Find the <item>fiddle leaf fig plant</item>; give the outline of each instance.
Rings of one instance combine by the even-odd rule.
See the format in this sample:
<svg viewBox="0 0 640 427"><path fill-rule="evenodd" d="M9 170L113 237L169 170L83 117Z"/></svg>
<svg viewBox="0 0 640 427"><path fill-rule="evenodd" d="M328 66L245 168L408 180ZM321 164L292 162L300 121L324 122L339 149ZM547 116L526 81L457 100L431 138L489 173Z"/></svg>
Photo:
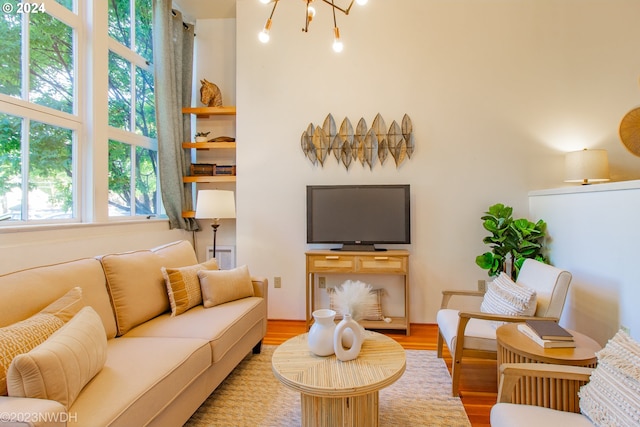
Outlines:
<svg viewBox="0 0 640 427"><path fill-rule="evenodd" d="M513 208L502 204L494 204L482 217L483 227L492 234L485 237L482 241L491 247L490 251L476 257L476 264L482 268L488 271L489 276L497 276L501 271L505 271L515 281L516 277L526 258L536 259L541 262L548 262L543 253L543 241L546 231L546 224L542 219L534 223L525 218L513 219ZM510 266L509 271L505 270Z"/></svg>

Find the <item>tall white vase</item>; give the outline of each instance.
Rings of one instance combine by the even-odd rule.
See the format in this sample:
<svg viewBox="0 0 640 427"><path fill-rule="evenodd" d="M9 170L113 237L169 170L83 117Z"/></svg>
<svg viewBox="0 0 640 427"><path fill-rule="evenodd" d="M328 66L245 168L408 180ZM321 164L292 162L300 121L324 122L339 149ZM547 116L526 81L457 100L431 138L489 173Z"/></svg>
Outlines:
<svg viewBox="0 0 640 427"><path fill-rule="evenodd" d="M364 332L362 327L354 320L352 318L350 314L345 314L341 322L336 326L333 340L334 350L337 358L342 361L348 361L357 358L364 340ZM343 337L350 334L352 337L352 342L350 348L345 348L343 344Z"/></svg>
<svg viewBox="0 0 640 427"><path fill-rule="evenodd" d="M314 322L309 331L308 336L308 345L310 350L315 354L319 356L328 356L334 354L334 334L336 326L334 320L336 313L334 310L326 309L321 309L313 311Z"/></svg>

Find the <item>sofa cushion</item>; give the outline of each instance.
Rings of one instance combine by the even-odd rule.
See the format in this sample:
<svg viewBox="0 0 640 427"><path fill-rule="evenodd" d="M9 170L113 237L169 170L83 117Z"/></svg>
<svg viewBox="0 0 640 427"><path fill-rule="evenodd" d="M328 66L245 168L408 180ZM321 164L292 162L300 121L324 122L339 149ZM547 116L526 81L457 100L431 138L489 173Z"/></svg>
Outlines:
<svg viewBox="0 0 640 427"><path fill-rule="evenodd" d="M193 247L190 242L183 240L166 244L152 249L150 250L158 256L162 265L166 267L172 267L170 268L188 266L197 264L198 260Z"/></svg>
<svg viewBox="0 0 640 427"><path fill-rule="evenodd" d="M158 256L150 250L140 251L106 255L101 258L113 307L116 317L117 335L124 334L133 327L142 323L168 310L169 306L169 301L161 271L162 263Z"/></svg>
<svg viewBox="0 0 640 427"><path fill-rule="evenodd" d="M205 308L201 305L197 306L178 316L172 317L167 313L157 317L131 330L122 338L137 337L197 338L205 340L210 343L212 351L212 364L220 361L253 326L266 323L266 301L259 297L248 297L223 304L210 308Z"/></svg>
<svg viewBox="0 0 640 427"><path fill-rule="evenodd" d="M481 305L481 312L514 316L530 316L534 314L536 310L536 291L512 281L510 277L502 271L493 281L489 283ZM495 328L501 326L504 322L492 322Z"/></svg>
<svg viewBox="0 0 640 427"><path fill-rule="evenodd" d="M540 407L531 405L504 403L498 403L492 407L490 417L490 423L491 427L551 427L555 426L578 427L593 427L593 424L586 417L581 414Z"/></svg>
<svg viewBox="0 0 640 427"><path fill-rule="evenodd" d="M193 307L202 303L202 296L200 284L197 272L203 270L218 270L218 265L216 259L212 259L203 263L185 267L173 268L162 267L161 271L163 275L167 289L171 308L172 316L178 315Z"/></svg>
<svg viewBox="0 0 640 427"><path fill-rule="evenodd" d="M104 272L100 260L93 258L87 258L56 264L36 267L15 272L0 276L0 288L5 296L11 295L11 298L0 298L0 327L10 325L25 319L37 313L50 303L63 295L73 287L81 287L83 299L86 305L92 306L99 314L103 322L108 338L116 336L116 327L114 314L107 289Z"/></svg>
<svg viewBox="0 0 640 427"><path fill-rule="evenodd" d="M640 418L640 352L640 344L621 329L606 345L603 349L596 353L598 360L597 368L592 372L589 382L579 391L581 412L590 418L596 426L625 426L638 425Z"/></svg>
<svg viewBox="0 0 640 427"><path fill-rule="evenodd" d="M55 400L69 408L84 387L102 368L106 359L107 341L103 325L99 316L92 307L87 306L83 308L69 321L45 341L27 353L21 354L14 358L7 373L7 383L9 396Z"/></svg>
<svg viewBox="0 0 640 427"><path fill-rule="evenodd" d="M250 274L247 266L244 265L235 269L227 270L199 270L198 275L201 286L204 307L208 308L231 301L243 298L254 296L254 292Z"/></svg>
<svg viewBox="0 0 640 427"><path fill-rule="evenodd" d="M81 288L77 287L70 290L64 295L50 304L34 316L6 327L0 329L0 395L7 395L7 371L11 363L16 356L28 352L43 342L59 329L83 307Z"/></svg>
<svg viewBox="0 0 640 427"><path fill-rule="evenodd" d="M149 425L155 416L163 411L175 399L201 374L211 365L211 352L210 347L205 340L181 338L136 338L120 337L108 341L107 359L103 368L85 387L75 402L69 409L69 413L81 414L76 425L80 427L106 426L117 427Z"/></svg>

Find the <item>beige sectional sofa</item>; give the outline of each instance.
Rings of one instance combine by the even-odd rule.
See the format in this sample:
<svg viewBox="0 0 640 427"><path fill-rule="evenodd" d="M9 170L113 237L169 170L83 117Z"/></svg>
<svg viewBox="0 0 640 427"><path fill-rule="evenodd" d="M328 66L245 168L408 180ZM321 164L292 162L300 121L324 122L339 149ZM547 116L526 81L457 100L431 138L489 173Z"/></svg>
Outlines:
<svg viewBox="0 0 640 427"><path fill-rule="evenodd" d="M0 276L0 328L7 328L36 314L75 287L80 287L84 305L88 305L98 314L105 332L106 360L68 407L56 400L22 397L0 396L0 426L35 425L60 426L181 426L248 353L258 351L266 331L267 317L267 279L250 278L253 295L206 308L201 303L181 314L172 316L162 267L175 268L199 264L190 242L180 241L149 250L106 255L20 271Z"/></svg>

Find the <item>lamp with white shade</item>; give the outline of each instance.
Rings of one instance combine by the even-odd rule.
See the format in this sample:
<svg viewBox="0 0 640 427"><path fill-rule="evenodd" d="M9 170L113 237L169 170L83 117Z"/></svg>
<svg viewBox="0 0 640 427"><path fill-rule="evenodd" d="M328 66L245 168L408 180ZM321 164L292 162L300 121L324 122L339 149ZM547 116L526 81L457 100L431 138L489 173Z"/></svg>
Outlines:
<svg viewBox="0 0 640 427"><path fill-rule="evenodd" d="M195 219L212 219L213 237L213 259L216 255L216 238L217 230L220 224L219 219L236 218L234 192L227 190L199 190L197 197Z"/></svg>
<svg viewBox="0 0 640 427"><path fill-rule="evenodd" d="M604 182L610 180L609 173L609 169L607 151L603 149L597 149L589 150L586 149L567 153L565 157L565 182L577 182L585 185L597 182Z"/></svg>

